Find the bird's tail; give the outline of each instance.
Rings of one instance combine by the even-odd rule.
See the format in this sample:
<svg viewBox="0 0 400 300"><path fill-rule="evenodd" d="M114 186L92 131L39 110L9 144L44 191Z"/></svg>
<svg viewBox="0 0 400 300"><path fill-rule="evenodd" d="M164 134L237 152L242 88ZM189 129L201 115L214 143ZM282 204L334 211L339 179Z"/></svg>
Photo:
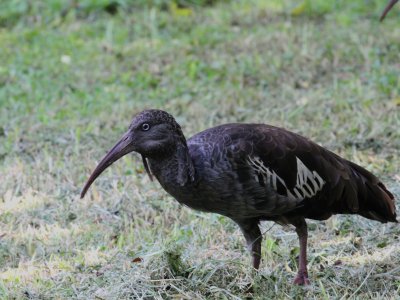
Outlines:
<svg viewBox="0 0 400 300"><path fill-rule="evenodd" d="M376 220L384 223L389 222L397 222L396 217L395 199L393 195L377 177L365 169L355 163L349 162L357 187L357 192L359 207L359 214L369 219Z"/></svg>

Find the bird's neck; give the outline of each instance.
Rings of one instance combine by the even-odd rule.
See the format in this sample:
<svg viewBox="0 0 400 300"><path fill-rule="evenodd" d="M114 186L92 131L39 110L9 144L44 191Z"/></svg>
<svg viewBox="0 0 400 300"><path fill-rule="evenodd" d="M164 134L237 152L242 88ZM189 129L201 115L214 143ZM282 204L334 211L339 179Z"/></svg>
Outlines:
<svg viewBox="0 0 400 300"><path fill-rule="evenodd" d="M194 181L195 175L193 163L191 158L189 152L187 145L182 143L183 144L178 144L174 152L167 156L159 157L154 156L147 158L150 166L151 173L155 175L159 182L165 187L165 185L183 186L189 183Z"/></svg>

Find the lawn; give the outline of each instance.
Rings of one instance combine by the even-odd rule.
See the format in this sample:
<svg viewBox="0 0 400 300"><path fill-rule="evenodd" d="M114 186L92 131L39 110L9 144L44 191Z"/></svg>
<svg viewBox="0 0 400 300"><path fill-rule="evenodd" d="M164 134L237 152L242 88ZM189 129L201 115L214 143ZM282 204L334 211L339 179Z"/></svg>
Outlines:
<svg viewBox="0 0 400 300"><path fill-rule="evenodd" d="M116 11L103 0L86 0L78 7L74 1L45 0L37 1L11 0L0 5L0 299L240 299L248 297L259 299L398 298L400 293L400 227L396 224L383 224L355 216L335 216L324 222L309 221L309 264L310 286L302 287L291 285L297 270L298 241L294 230L267 222L261 226L264 233L262 265L259 272L253 271L242 234L230 219L214 214L199 213L180 205L147 177L138 154L128 155L108 169L95 183L84 199L79 199L80 190L96 164L125 131L134 115L146 108L159 108L174 114L187 137L205 128L228 122L261 122L283 127L306 136L333 151L367 168L382 179L400 203L400 41L399 8L395 7L382 24L377 21L386 1L359 0L349 1L244 0L200 1L196 4L176 5L162 1L117 1Z"/></svg>

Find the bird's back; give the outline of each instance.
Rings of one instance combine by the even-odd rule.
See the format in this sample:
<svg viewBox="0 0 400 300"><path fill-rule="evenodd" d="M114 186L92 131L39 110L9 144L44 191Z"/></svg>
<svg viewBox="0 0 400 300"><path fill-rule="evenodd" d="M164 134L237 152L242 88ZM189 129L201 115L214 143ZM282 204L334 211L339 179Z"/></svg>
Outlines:
<svg viewBox="0 0 400 300"><path fill-rule="evenodd" d="M396 221L394 197L376 177L364 168L344 159L307 139L284 129L262 124L224 124L201 132L188 139L188 147L197 172L201 176L199 194L207 186L208 199L204 210L217 212L236 218L232 214L245 217L254 217L279 220L286 216L301 216L314 219L325 219L336 213L360 214L365 217L383 222Z"/></svg>

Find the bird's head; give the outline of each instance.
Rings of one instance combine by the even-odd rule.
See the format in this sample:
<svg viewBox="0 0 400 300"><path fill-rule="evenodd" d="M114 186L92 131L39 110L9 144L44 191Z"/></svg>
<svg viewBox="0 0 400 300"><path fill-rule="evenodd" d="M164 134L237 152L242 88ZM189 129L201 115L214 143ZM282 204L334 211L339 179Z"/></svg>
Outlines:
<svg viewBox="0 0 400 300"><path fill-rule="evenodd" d="M130 125L127 133L122 137L121 142L126 139L127 148L128 152L134 151L151 158L161 158L167 156L172 152L174 152L178 143L186 143L185 139L180 126L175 120L173 116L166 112L161 110L152 109L150 110L145 110L134 117Z"/></svg>
<svg viewBox="0 0 400 300"><path fill-rule="evenodd" d="M187 149L186 141L180 126L171 115L164 111L152 109L143 111L134 117L130 125L128 130L100 162L89 178L81 193L81 198L83 198L90 186L99 175L109 166L123 156L133 151L137 152L141 154L147 171L150 175L146 161L146 157L153 159L161 159L168 158L172 153L179 152L181 148Z"/></svg>

